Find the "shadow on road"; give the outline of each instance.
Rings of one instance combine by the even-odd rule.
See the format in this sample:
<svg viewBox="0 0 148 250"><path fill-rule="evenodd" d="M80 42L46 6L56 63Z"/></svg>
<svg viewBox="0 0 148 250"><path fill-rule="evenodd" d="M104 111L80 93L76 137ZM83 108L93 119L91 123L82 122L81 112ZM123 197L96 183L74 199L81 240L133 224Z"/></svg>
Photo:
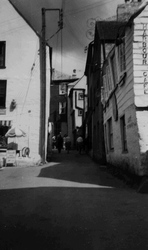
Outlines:
<svg viewBox="0 0 148 250"><path fill-rule="evenodd" d="M1 190L0 195L1 199L0 216L1 225L0 230L0 249L5 250L42 250L67 250L65 249L74 250L78 249L85 250L96 249L107 250L105 249L114 250L120 249L123 250L131 249L137 250L142 249L147 250L147 224L141 212L147 213L145 198L141 197L140 203L138 195L118 189L89 188L81 188L41 187L39 188L31 188L7 190Z"/></svg>
<svg viewBox="0 0 148 250"><path fill-rule="evenodd" d="M0 249L5 250L74 250L78 249L85 250L107 250L116 250L118 249L123 250L132 249L130 250L148 249L147 238L147 224L148 218L147 211L148 203L147 199L143 196L124 188L119 188L121 182L117 180L96 164L86 155L80 155L76 152L72 152L68 155L64 152L58 154L55 150L52 161L49 166L25 168L17 168L1 172L6 175L7 184L14 179L14 188L0 190L0 199L1 203L0 210ZM19 182L19 188L15 185ZM107 187L118 187L116 188L105 188ZM48 185L43 187L43 184ZM24 183L26 184L24 189Z"/></svg>
<svg viewBox="0 0 148 250"><path fill-rule="evenodd" d="M53 179L62 180L80 183L85 183L106 187L119 187L123 186L123 183L114 177L110 174L106 172L106 166L102 166L94 162L93 161L89 156L84 153L83 152L80 156L77 151L71 151L69 155L64 151L60 154L55 150L53 153L52 161L49 166L42 168L38 177L53 178Z"/></svg>

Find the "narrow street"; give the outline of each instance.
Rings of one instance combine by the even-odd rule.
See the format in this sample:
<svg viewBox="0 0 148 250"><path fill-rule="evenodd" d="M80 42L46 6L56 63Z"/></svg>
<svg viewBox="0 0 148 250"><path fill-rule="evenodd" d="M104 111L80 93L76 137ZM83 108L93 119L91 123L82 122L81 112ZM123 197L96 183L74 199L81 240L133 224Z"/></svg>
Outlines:
<svg viewBox="0 0 148 250"><path fill-rule="evenodd" d="M148 196L145 194L140 194L134 189L128 187L122 181L107 173L104 166L100 166L85 154L79 155L77 151L72 151L68 155L64 150L60 155L56 149L53 153L52 162L42 166L7 167L0 171L0 250L47 250L126 250L128 249L133 250L148 250Z"/></svg>

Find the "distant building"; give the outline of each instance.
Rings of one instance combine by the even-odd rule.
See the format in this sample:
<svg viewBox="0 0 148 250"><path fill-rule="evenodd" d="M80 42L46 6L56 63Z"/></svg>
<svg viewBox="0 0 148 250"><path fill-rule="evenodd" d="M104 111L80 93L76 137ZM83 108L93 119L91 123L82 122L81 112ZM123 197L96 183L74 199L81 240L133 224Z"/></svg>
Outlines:
<svg viewBox="0 0 148 250"><path fill-rule="evenodd" d="M61 73L55 70L54 71L53 76L51 84L51 90L50 109L50 117L49 121L53 123L53 127L52 134L56 136L61 132L63 136L68 133L68 105L68 84L75 82L77 80L78 80L75 76L74 78L68 75L62 74L61 76Z"/></svg>
<svg viewBox="0 0 148 250"><path fill-rule="evenodd" d="M81 136L85 137L85 132L84 130L86 129L84 125L84 118L85 112L87 108L87 92L86 77L84 76L82 77L76 81L68 85L68 129L68 133L71 138L72 144L74 148L76 145L76 140L79 135L83 135Z"/></svg>

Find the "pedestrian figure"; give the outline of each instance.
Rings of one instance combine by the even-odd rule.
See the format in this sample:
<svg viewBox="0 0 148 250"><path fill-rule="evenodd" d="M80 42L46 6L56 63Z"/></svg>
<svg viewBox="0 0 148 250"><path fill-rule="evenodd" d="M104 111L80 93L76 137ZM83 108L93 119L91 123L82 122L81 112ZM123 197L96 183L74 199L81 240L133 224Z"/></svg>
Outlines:
<svg viewBox="0 0 148 250"><path fill-rule="evenodd" d="M83 146L83 140L82 136L79 136L77 139L77 146L79 154L81 154L81 153Z"/></svg>
<svg viewBox="0 0 148 250"><path fill-rule="evenodd" d="M55 149L56 147L56 137L54 135L52 138L52 148Z"/></svg>
<svg viewBox="0 0 148 250"><path fill-rule="evenodd" d="M69 136L67 135L65 139L65 145L67 153L69 154L69 153L71 146L71 140Z"/></svg>
<svg viewBox="0 0 148 250"><path fill-rule="evenodd" d="M63 138L61 134L61 131L57 138L57 148L59 153L61 153L61 149L63 148Z"/></svg>

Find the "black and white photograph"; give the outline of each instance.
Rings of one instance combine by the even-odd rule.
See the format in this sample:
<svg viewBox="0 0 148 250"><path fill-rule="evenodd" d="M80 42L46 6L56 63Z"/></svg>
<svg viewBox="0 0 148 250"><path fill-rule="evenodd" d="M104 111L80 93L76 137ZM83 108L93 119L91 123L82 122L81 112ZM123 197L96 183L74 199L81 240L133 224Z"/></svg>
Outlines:
<svg viewBox="0 0 148 250"><path fill-rule="evenodd" d="M148 250L148 78L148 0L0 0L0 250Z"/></svg>

